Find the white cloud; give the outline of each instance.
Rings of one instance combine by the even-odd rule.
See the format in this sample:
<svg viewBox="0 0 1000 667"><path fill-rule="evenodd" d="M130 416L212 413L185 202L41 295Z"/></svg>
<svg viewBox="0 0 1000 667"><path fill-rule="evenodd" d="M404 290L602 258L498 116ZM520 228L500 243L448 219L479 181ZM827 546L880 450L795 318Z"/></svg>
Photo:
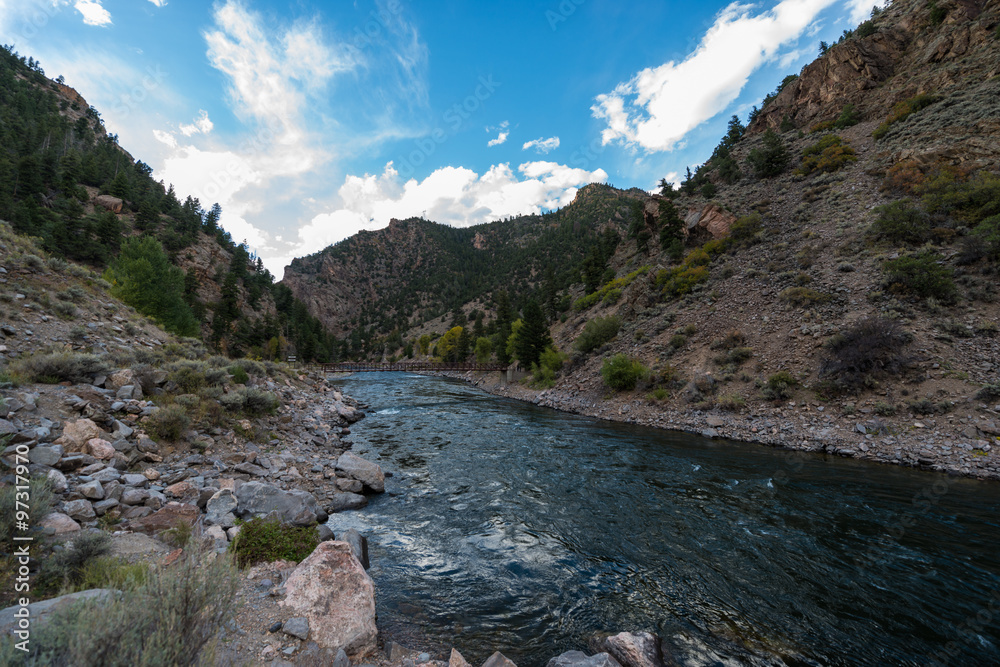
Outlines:
<svg viewBox="0 0 1000 667"><path fill-rule="evenodd" d="M874 2L871 0L848 0L847 4L850 11L849 21L853 24L857 24L869 18L873 7L882 7L886 2Z"/></svg>
<svg viewBox="0 0 1000 667"><path fill-rule="evenodd" d="M101 0L76 0L74 7L83 17L85 24L96 26L106 26L112 24L112 19L111 15L101 4Z"/></svg>
<svg viewBox="0 0 1000 667"><path fill-rule="evenodd" d="M592 172L549 162L527 162L516 168L520 176L507 164L494 165L482 175L465 168L448 166L438 169L421 182L412 179L404 183L391 162L381 175L347 176L338 192L342 208L315 216L311 222L300 228L297 242L282 256L264 260L269 269L279 276L291 259L314 253L363 229L381 229L393 218L403 219L418 216L457 227L465 227L514 215L536 213L565 206L572 202L580 186L607 180L607 173L600 169Z"/></svg>
<svg viewBox="0 0 1000 667"><path fill-rule="evenodd" d="M541 138L527 142L523 144L522 150L528 150L533 148L539 153L546 154L559 147L560 143L559 137L552 137L547 139Z"/></svg>
<svg viewBox="0 0 1000 667"><path fill-rule="evenodd" d="M638 146L650 152L673 150L685 135L700 124L724 110L739 94L754 71L774 58L782 46L797 39L821 11L837 0L783 0L772 9L753 16L754 5L734 2L721 11L695 51L682 62L671 62L639 72L630 81L619 84L613 92L598 96L592 110L594 116L608 123L602 134L602 142L608 144L617 141L629 146Z"/></svg>
<svg viewBox="0 0 1000 667"><path fill-rule="evenodd" d="M163 7L167 4L167 0L148 0L157 7Z"/></svg>
<svg viewBox="0 0 1000 667"><path fill-rule="evenodd" d="M171 134L167 132L156 129L154 129L153 132L154 137L160 142L172 148L176 148L178 145L176 138Z"/></svg>
<svg viewBox="0 0 1000 667"><path fill-rule="evenodd" d="M493 147L499 145L501 145L506 142L509 136L510 132L508 131L501 131L498 137L489 141L488 143L488 147Z"/></svg>
<svg viewBox="0 0 1000 667"><path fill-rule="evenodd" d="M208 116L207 110L199 110L199 116L191 125L181 125L179 129L186 136L191 136L198 133L205 134L209 134L215 126Z"/></svg>

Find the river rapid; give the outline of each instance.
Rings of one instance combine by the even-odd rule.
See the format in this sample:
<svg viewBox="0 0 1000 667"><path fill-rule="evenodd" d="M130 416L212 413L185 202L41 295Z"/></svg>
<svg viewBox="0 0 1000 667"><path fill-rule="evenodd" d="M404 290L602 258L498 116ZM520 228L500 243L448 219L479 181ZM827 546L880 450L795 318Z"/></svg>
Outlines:
<svg viewBox="0 0 1000 667"><path fill-rule="evenodd" d="M353 427L354 450L392 472L386 492L362 511L335 514L329 522L335 532L354 526L368 536L381 631L411 647L441 651L454 645L475 665L499 649L521 667L542 665L565 650L582 649L595 633L646 630L664 637L681 665L1000 665L1000 484L853 460L780 450L580 417L490 396L459 381L398 373L364 373L342 379L343 391L370 406L367 418Z"/></svg>

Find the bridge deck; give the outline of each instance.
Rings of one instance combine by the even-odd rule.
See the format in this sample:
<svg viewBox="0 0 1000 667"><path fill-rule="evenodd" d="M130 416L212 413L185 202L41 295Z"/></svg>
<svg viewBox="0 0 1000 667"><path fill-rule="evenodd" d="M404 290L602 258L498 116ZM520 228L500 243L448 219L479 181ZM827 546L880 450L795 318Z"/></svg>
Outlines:
<svg viewBox="0 0 1000 667"><path fill-rule="evenodd" d="M455 363L413 362L382 363L378 362L345 362L343 363L321 364L317 365L322 372L402 372L425 371L478 371L482 372L489 371L507 371L507 365L496 363L489 364Z"/></svg>

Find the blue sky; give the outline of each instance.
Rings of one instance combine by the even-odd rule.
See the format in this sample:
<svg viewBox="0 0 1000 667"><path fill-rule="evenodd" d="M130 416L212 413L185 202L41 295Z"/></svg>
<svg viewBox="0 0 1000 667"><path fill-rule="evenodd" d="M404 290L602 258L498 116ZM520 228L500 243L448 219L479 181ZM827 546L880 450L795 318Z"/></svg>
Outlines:
<svg viewBox="0 0 1000 667"><path fill-rule="evenodd" d="M620 2L616 0L512 0L504 3L391 0L322 1L299 0L0 0L0 40L39 60L50 77L61 75L101 112L108 128L133 155L153 166L155 177L174 184L179 196L197 196L206 209L218 201L223 207L223 224L238 242L245 239L279 278L291 258L313 253L362 229L383 228L392 217L422 216L461 227L567 205L581 186L594 181L652 189L662 176L671 180L708 157L733 113L742 117L787 74L814 60L820 40L831 41L865 18L877 3L869 0L771 0L764 2Z"/></svg>

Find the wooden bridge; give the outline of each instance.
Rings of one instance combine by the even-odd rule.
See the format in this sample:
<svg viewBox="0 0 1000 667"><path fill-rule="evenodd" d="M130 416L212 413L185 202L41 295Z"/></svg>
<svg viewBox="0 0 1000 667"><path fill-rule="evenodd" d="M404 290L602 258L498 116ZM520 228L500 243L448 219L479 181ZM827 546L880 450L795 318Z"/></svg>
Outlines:
<svg viewBox="0 0 1000 667"><path fill-rule="evenodd" d="M496 371L504 372L508 369L507 365L499 363L489 363L485 364L473 363L428 362L411 361L394 363L380 362L345 362L339 363L317 364L316 367L323 372L403 372L426 371L477 371L481 372Z"/></svg>

